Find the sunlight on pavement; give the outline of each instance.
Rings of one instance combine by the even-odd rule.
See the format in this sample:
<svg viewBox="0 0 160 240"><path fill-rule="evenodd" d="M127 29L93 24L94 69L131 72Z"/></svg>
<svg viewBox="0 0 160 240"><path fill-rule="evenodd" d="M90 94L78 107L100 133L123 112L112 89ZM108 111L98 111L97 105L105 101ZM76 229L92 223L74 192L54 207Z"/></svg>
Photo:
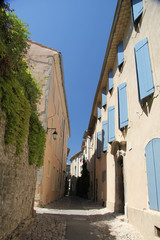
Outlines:
<svg viewBox="0 0 160 240"><path fill-rule="evenodd" d="M45 213L52 214L69 215L78 215L82 216L99 215L103 215L107 213L109 213L109 212L107 208L97 209L84 210L72 209L68 210L62 209L57 209L41 208L35 207L36 213L41 214Z"/></svg>

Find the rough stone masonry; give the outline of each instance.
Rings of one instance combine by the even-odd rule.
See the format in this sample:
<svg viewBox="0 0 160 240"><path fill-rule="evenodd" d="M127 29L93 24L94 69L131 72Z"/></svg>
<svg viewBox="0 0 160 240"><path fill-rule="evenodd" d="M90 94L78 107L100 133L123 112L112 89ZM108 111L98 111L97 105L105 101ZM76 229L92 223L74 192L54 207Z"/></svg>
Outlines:
<svg viewBox="0 0 160 240"><path fill-rule="evenodd" d="M28 218L32 218L33 212L33 207L35 190L36 178L36 167L28 165L28 146L26 142L24 145L24 151L19 157L15 156L15 147L11 146L6 147L4 141L5 121L0 117L0 240L8 238L6 237L12 233L12 232L23 220ZM0 110L0 116L2 113Z"/></svg>

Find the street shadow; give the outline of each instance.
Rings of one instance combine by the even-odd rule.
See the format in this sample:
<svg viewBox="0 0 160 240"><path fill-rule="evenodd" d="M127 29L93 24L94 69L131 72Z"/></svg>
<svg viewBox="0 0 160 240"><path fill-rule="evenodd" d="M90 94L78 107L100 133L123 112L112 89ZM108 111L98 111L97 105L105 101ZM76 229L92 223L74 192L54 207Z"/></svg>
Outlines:
<svg viewBox="0 0 160 240"><path fill-rule="evenodd" d="M92 210L105 209L101 205L96 202L89 200L78 197L79 196L66 196L61 199L58 200L46 205L45 208L50 209L55 209L72 210Z"/></svg>

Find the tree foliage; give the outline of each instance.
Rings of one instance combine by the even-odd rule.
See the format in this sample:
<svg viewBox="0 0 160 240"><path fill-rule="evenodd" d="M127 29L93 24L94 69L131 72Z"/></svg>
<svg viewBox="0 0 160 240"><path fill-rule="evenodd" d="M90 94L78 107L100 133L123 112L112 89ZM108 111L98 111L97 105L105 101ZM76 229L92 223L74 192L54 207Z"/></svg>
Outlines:
<svg viewBox="0 0 160 240"><path fill-rule="evenodd" d="M28 41L29 38L28 25L21 20L10 10L8 5L4 4L3 0L0 5L0 98L1 108L4 113L4 117L6 122L5 131L5 144L12 144L16 146L16 154L20 154L23 150L23 145L28 136L29 152L29 164L35 164L40 167L42 165L45 145L45 132L38 118L37 108L37 104L41 96L41 92L37 84L29 71L27 63L24 58L29 46ZM29 136L27 135L29 130Z"/></svg>
<svg viewBox="0 0 160 240"><path fill-rule="evenodd" d="M85 157L83 157L83 168L81 178L80 176L77 180L76 191L77 189L77 195L81 197L86 198L88 197L88 193L90 181L90 176L89 172L87 168L87 162L85 161Z"/></svg>

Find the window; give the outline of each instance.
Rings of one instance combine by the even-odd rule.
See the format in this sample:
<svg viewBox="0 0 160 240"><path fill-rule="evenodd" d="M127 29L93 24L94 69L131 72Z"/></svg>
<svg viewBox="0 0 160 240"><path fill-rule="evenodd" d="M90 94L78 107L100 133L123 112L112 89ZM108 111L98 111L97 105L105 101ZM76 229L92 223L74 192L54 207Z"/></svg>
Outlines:
<svg viewBox="0 0 160 240"><path fill-rule="evenodd" d="M102 91L102 107L105 107L107 103L107 97L106 92L106 88L103 88Z"/></svg>
<svg viewBox="0 0 160 240"><path fill-rule="evenodd" d="M101 158L101 132L97 132L97 158Z"/></svg>
<svg viewBox="0 0 160 240"><path fill-rule="evenodd" d="M56 179L55 172L55 167L53 167L53 174L52 187L52 191L55 191L55 177Z"/></svg>
<svg viewBox="0 0 160 240"><path fill-rule="evenodd" d="M102 124L102 150L103 152L107 151L107 121L103 121Z"/></svg>
<svg viewBox="0 0 160 240"><path fill-rule="evenodd" d="M113 70L110 70L108 73L108 91L109 89L110 93L113 88Z"/></svg>
<svg viewBox="0 0 160 240"><path fill-rule="evenodd" d="M101 117L101 103L98 103L97 106L97 118L100 119Z"/></svg>
<svg viewBox="0 0 160 240"><path fill-rule="evenodd" d="M124 61L124 54L123 45L123 41L119 43L117 47L117 64L119 68L121 67Z"/></svg>
<svg viewBox="0 0 160 240"><path fill-rule="evenodd" d="M106 171L104 171L106 170L102 171L102 182L105 182L106 178Z"/></svg>
<svg viewBox="0 0 160 240"><path fill-rule="evenodd" d="M142 40L135 45L135 56L136 64L137 76L139 95L139 100L141 101L154 93L154 87L152 73L150 58L149 53L148 42L147 38L146 38Z"/></svg>
<svg viewBox="0 0 160 240"><path fill-rule="evenodd" d="M160 153L160 139L158 138L151 140L147 145L145 149L146 157L147 168L148 186L149 198L149 202L150 208L156 210L160 211L160 163L159 159Z"/></svg>
<svg viewBox="0 0 160 240"><path fill-rule="evenodd" d="M127 94L126 90L127 86L126 83L123 83L118 86L118 102L119 118L119 128L121 129L126 126L128 125L128 114L127 99Z"/></svg>
<svg viewBox="0 0 160 240"><path fill-rule="evenodd" d="M143 12L143 0L133 0L131 1L132 11L132 15L134 23L142 14Z"/></svg>
<svg viewBox="0 0 160 240"><path fill-rule="evenodd" d="M49 159L48 161L48 167L47 172L47 176L50 177L50 166L51 164Z"/></svg>
<svg viewBox="0 0 160 240"><path fill-rule="evenodd" d="M53 134L52 130L50 128L49 133L50 135L49 140L50 144L52 144ZM51 128L53 128L53 117L51 120Z"/></svg>
<svg viewBox="0 0 160 240"><path fill-rule="evenodd" d="M111 143L115 140L115 108L116 107L112 106L108 108L108 142Z"/></svg>

